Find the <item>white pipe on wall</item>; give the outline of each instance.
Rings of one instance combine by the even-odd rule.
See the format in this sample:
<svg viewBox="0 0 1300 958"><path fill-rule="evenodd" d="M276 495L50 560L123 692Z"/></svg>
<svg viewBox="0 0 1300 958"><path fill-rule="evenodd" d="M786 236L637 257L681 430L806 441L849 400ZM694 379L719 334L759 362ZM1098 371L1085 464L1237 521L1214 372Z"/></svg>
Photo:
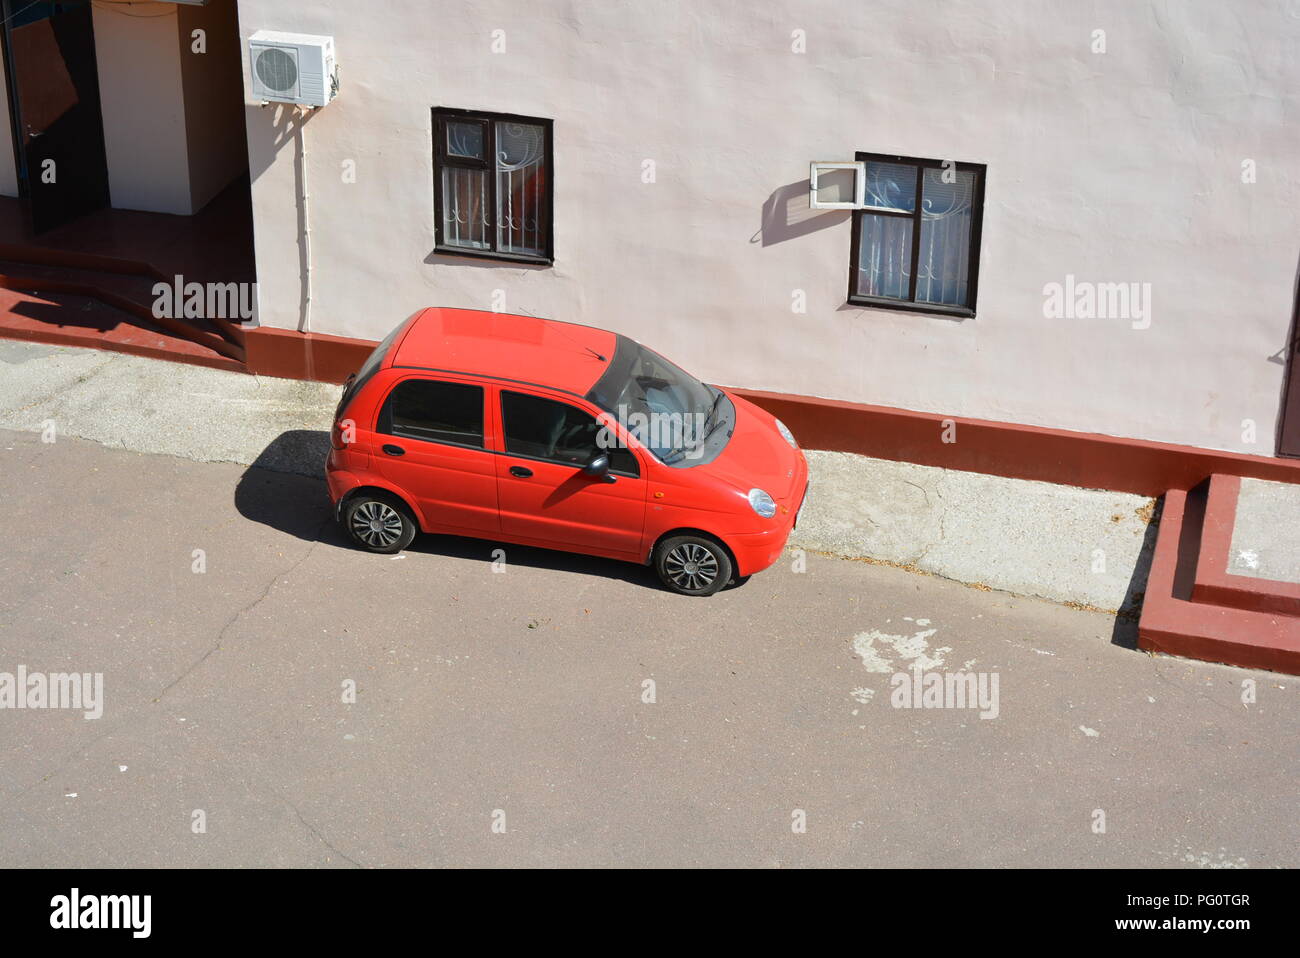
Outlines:
<svg viewBox="0 0 1300 958"><path fill-rule="evenodd" d="M298 107L295 111L299 116L296 132L299 148L300 201L302 213L302 232L304 285L303 298L299 327L300 332L309 332L312 300L312 264L310 235L309 198L307 170L307 150L305 136L305 120L311 109Z"/></svg>

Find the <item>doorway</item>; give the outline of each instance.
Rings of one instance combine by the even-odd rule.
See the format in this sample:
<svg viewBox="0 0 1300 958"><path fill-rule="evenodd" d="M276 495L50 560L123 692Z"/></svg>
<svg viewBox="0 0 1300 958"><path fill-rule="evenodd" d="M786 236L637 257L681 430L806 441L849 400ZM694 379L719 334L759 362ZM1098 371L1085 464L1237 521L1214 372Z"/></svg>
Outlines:
<svg viewBox="0 0 1300 958"><path fill-rule="evenodd" d="M40 234L109 204L109 189L90 0L30 3L26 0L2 0L4 57L7 76L19 190L29 209L32 233Z"/></svg>
<svg viewBox="0 0 1300 958"><path fill-rule="evenodd" d="M1285 377L1278 434L1278 456L1300 458L1300 271L1298 269L1292 321L1286 346L1281 351Z"/></svg>

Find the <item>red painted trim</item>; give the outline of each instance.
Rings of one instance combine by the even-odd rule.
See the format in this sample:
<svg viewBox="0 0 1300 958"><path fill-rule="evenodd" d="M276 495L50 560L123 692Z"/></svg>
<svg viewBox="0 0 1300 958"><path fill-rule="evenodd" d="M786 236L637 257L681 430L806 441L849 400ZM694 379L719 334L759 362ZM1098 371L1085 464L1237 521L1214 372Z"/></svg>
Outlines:
<svg viewBox="0 0 1300 958"><path fill-rule="evenodd" d="M1300 462L1178 445L1017 424L981 420L801 396L737 389L737 393L769 411L786 423L804 448L853 452L872 457L1010 477L1156 496L1171 488L1189 489L1216 471L1279 481L1300 482ZM955 442L942 441L948 422Z"/></svg>
<svg viewBox="0 0 1300 958"><path fill-rule="evenodd" d="M878 458L1003 476L1157 496L1172 488L1189 489L1215 472L1300 483L1300 462L1200 448L968 418L747 389L731 390L784 420L804 448L851 452ZM249 370L265 375L341 382L360 366L376 342L262 327L245 331ZM956 442L942 441L949 422Z"/></svg>
<svg viewBox="0 0 1300 958"><path fill-rule="evenodd" d="M341 383L352 373L356 372L376 346L377 342L322 334L306 333L269 327L244 329L245 361L249 371L259 375L326 382Z"/></svg>
<svg viewBox="0 0 1300 958"><path fill-rule="evenodd" d="M1187 564L1195 559L1193 548L1199 532L1199 508L1189 508L1187 491L1172 488L1166 495L1139 625L1138 648L1189 658L1300 675L1300 618L1210 605L1178 597L1189 571Z"/></svg>
<svg viewBox="0 0 1300 958"><path fill-rule="evenodd" d="M1210 480L1204 521L1192 595L1194 601L1211 603L1262 612L1300 616L1300 584L1229 573L1230 551L1241 481L1239 476L1216 474Z"/></svg>
<svg viewBox="0 0 1300 958"><path fill-rule="evenodd" d="M731 390L784 420L804 448L857 453L871 457L1016 478L1157 496L1169 489L1189 489L1216 472L1277 481L1300 482L1300 460L1279 459L1179 445L913 411L889 407L746 389ZM247 370L261 375L340 383L357 370L376 345L375 341L265 327L242 329ZM946 431L957 441L943 442Z"/></svg>

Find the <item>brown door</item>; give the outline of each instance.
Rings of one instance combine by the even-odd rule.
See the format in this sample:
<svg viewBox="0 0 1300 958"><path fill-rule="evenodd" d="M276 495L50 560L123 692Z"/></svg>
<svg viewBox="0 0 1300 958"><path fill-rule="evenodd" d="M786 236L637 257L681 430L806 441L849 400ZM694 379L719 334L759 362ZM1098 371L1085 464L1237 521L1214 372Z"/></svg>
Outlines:
<svg viewBox="0 0 1300 958"><path fill-rule="evenodd" d="M90 1L30 3L26 0L3 0L6 55L20 189L30 204L33 232L40 233L108 204L109 194Z"/></svg>

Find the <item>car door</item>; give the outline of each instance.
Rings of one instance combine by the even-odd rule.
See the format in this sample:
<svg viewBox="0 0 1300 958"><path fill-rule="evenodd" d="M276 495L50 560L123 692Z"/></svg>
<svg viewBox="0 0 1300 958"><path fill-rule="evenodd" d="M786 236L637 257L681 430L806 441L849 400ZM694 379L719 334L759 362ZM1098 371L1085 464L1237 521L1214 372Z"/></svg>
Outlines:
<svg viewBox="0 0 1300 958"><path fill-rule="evenodd" d="M527 390L500 389L503 455L498 456L498 495L502 532L513 538L522 538L563 549L640 558L646 506L646 483L635 451L625 448L602 448L597 437L610 435L588 408ZM601 452L610 456L611 470L606 478L588 476L581 469Z"/></svg>
<svg viewBox="0 0 1300 958"><path fill-rule="evenodd" d="M376 422L376 444L373 459L378 472L406 493L424 515L426 528L474 536L491 536L501 531L497 503L496 459L485 432L486 391L482 385L468 381L413 375L404 377L393 386L381 408Z"/></svg>

